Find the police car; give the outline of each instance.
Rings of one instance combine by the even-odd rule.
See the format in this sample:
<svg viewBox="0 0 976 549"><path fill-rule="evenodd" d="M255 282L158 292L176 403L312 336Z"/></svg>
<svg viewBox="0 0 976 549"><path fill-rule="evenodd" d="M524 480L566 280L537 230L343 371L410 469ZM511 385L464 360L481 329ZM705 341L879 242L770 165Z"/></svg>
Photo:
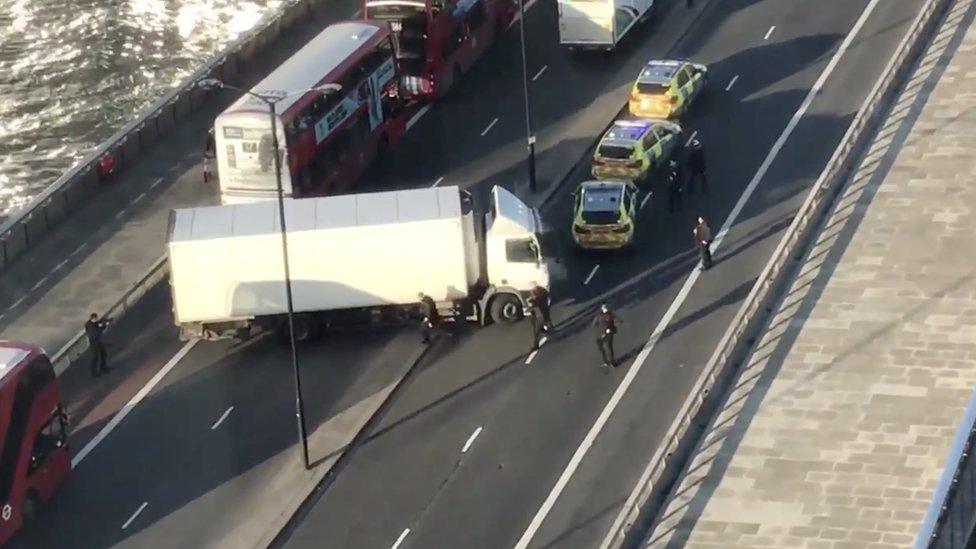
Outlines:
<svg viewBox="0 0 976 549"><path fill-rule="evenodd" d="M676 60L650 60L642 69L632 89L628 105L630 113L635 116L657 118L672 118L680 116L707 86L707 69L705 65Z"/></svg>
<svg viewBox="0 0 976 549"><path fill-rule="evenodd" d="M632 182L621 180L604 180L582 182L574 193L574 216L572 226L573 241L580 247L590 249L619 249L629 245L633 242L636 216L638 189Z"/></svg>
<svg viewBox="0 0 976 549"><path fill-rule="evenodd" d="M635 181L646 179L655 168L665 163L670 157L680 139L681 128L678 124L664 120L638 119L640 120L616 120L602 137L594 153L591 172L596 179L624 179Z"/></svg>

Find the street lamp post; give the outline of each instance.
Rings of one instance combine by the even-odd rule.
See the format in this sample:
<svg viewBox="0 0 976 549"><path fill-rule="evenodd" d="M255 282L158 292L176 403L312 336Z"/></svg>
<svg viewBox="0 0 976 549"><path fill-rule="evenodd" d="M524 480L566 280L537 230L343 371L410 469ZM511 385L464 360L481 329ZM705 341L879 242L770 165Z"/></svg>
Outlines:
<svg viewBox="0 0 976 549"><path fill-rule="evenodd" d="M203 89L220 89L227 88L241 91L263 102L268 106L270 115L272 142L278 201L279 219L281 231L289 336L295 392L296 412L303 462L306 469L311 469L308 446L307 431L301 385L301 378L299 369L294 327L294 311L289 259L283 185L281 175L281 162L277 128L276 104L291 94L261 94L226 84L216 79L203 79L196 84ZM340 91L341 86L333 83L309 91L331 92Z"/></svg>
<svg viewBox="0 0 976 549"><path fill-rule="evenodd" d="M525 11L524 0L519 0L520 18L519 24L520 30L522 73L524 97L524 102L528 156L527 160L530 192L537 192L537 185L535 163L535 145L536 139L532 131L530 103L529 88L528 84L525 35Z"/></svg>

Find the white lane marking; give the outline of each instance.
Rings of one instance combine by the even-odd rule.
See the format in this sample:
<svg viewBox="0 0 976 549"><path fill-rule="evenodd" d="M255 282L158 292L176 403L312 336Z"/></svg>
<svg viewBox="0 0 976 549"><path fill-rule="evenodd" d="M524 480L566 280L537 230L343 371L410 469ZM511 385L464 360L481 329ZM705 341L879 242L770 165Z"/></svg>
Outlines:
<svg viewBox="0 0 976 549"><path fill-rule="evenodd" d="M649 201L653 194L653 193L649 191L641 202L640 207L640 209L643 209L644 207Z"/></svg>
<svg viewBox="0 0 976 549"><path fill-rule="evenodd" d="M548 65L545 65L533 76L532 81L536 81L547 69Z"/></svg>
<svg viewBox="0 0 976 549"><path fill-rule="evenodd" d="M520 15L517 11L512 20L506 29L511 27L518 22L520 18ZM527 11L537 0L530 0L524 3L523 10L527 12Z"/></svg>
<svg viewBox="0 0 976 549"><path fill-rule="evenodd" d="M230 406L211 427L211 430L216 430L229 415L233 410L235 406Z"/></svg>
<svg viewBox="0 0 976 549"><path fill-rule="evenodd" d="M481 133L482 137L486 135L493 127L498 121L498 118L495 118Z"/></svg>
<svg viewBox="0 0 976 549"><path fill-rule="evenodd" d="M734 84L735 84L739 77L739 75L735 75L728 84L726 88L725 89L726 92L730 91Z"/></svg>
<svg viewBox="0 0 976 549"><path fill-rule="evenodd" d="M430 107L429 105L425 105L407 122L406 126L406 130L408 130L414 125L429 111Z"/></svg>
<svg viewBox="0 0 976 549"><path fill-rule="evenodd" d="M56 272L62 268L68 263L69 259L65 259L57 265L53 270L52 272Z"/></svg>
<svg viewBox="0 0 976 549"><path fill-rule="evenodd" d="M133 202L129 206L134 205L140 201L146 196L147 192L143 192L133 200Z"/></svg>
<svg viewBox="0 0 976 549"><path fill-rule="evenodd" d="M69 257L72 257L76 255L86 248L86 244L81 244L71 253Z"/></svg>
<svg viewBox="0 0 976 549"><path fill-rule="evenodd" d="M475 439L479 436L483 429L480 425L469 437L461 450L462 454L468 451L472 445Z"/></svg>
<svg viewBox="0 0 976 549"><path fill-rule="evenodd" d="M392 546L391 549L397 549L401 544L410 532L410 528L405 528L396 541Z"/></svg>
<svg viewBox="0 0 976 549"><path fill-rule="evenodd" d="M621 382L577 449L545 500L517 543L514 549L525 549L541 526L590 448L637 375L664 331L686 299L702 271L694 267L689 276ZM800 120L822 88L832 72L880 0L871 0L818 79L811 88L803 102L794 114L733 208L712 244L713 252L719 248L729 228L735 221ZM610 533L601 547L607 547L613 532Z"/></svg>
<svg viewBox="0 0 976 549"><path fill-rule="evenodd" d="M27 297L25 294L24 296L22 296L16 301L12 304L10 306L8 310L10 309L14 309L15 308L23 302Z"/></svg>
<svg viewBox="0 0 976 549"><path fill-rule="evenodd" d="M76 468L94 448L106 438L118 425L149 393L180 361L200 340L191 340L184 345L124 406L102 429L99 433L82 448L80 452L72 458L72 469Z"/></svg>
<svg viewBox="0 0 976 549"><path fill-rule="evenodd" d="M164 179L161 177L159 178L158 178L150 185L150 189L152 189L154 188L163 182Z"/></svg>
<svg viewBox="0 0 976 549"><path fill-rule="evenodd" d="M47 281L47 276L46 276L42 278L28 291L32 292L36 290L43 284Z"/></svg>
<svg viewBox="0 0 976 549"><path fill-rule="evenodd" d="M776 27L777 26L773 25L769 29L764 37L764 40L768 40L774 31Z"/></svg>
<svg viewBox="0 0 976 549"><path fill-rule="evenodd" d="M587 285L591 280L596 273L599 268L600 264L596 264L592 270L586 278L582 284Z"/></svg>
<svg viewBox="0 0 976 549"><path fill-rule="evenodd" d="M128 208L125 208L120 211L115 215L115 219L118 220L122 218L127 212Z"/></svg>
<svg viewBox="0 0 976 549"><path fill-rule="evenodd" d="M147 506L149 502L143 502L140 506L129 518L122 526L122 529L125 530L138 516Z"/></svg>
<svg viewBox="0 0 976 549"><path fill-rule="evenodd" d="M695 130L686 142L685 145L687 147L694 141L697 135L698 131L699 130Z"/></svg>
<svg viewBox="0 0 976 549"><path fill-rule="evenodd" d="M441 176L433 183L432 187L437 187L442 181L443 183L444 178L445 177Z"/></svg>
<svg viewBox="0 0 976 549"><path fill-rule="evenodd" d="M530 364L534 359L540 350L536 349L531 352L525 360L525 364ZM540 349L543 344L544 345L548 338L545 335L539 342Z"/></svg>

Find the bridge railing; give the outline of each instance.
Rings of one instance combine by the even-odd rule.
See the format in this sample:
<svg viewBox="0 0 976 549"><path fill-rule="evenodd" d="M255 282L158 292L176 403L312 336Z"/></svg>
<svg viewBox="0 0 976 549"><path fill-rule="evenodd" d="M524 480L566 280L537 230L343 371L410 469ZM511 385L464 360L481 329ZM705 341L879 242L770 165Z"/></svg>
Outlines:
<svg viewBox="0 0 976 549"><path fill-rule="evenodd" d="M787 284L843 185L856 166L860 151L868 144L889 104L908 77L912 68L926 46L950 0L927 0L863 104L739 310L724 335L657 450L614 523L601 548L637 545L665 502L669 486L677 480L726 389L764 327L783 288Z"/></svg>

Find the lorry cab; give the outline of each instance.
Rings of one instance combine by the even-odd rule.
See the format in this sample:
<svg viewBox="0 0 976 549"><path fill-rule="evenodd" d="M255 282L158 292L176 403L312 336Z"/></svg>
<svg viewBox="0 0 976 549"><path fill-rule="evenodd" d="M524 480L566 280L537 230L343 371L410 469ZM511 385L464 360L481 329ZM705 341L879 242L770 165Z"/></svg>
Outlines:
<svg viewBox="0 0 976 549"><path fill-rule="evenodd" d="M540 241L541 225L537 211L531 208L507 189L497 186L492 189L490 210L485 215L485 247L487 276L491 290L486 297L494 320L511 321L521 317L526 295L536 284L548 289L550 281L549 268L542 258ZM513 293L504 293L512 290L521 297L521 304Z"/></svg>

